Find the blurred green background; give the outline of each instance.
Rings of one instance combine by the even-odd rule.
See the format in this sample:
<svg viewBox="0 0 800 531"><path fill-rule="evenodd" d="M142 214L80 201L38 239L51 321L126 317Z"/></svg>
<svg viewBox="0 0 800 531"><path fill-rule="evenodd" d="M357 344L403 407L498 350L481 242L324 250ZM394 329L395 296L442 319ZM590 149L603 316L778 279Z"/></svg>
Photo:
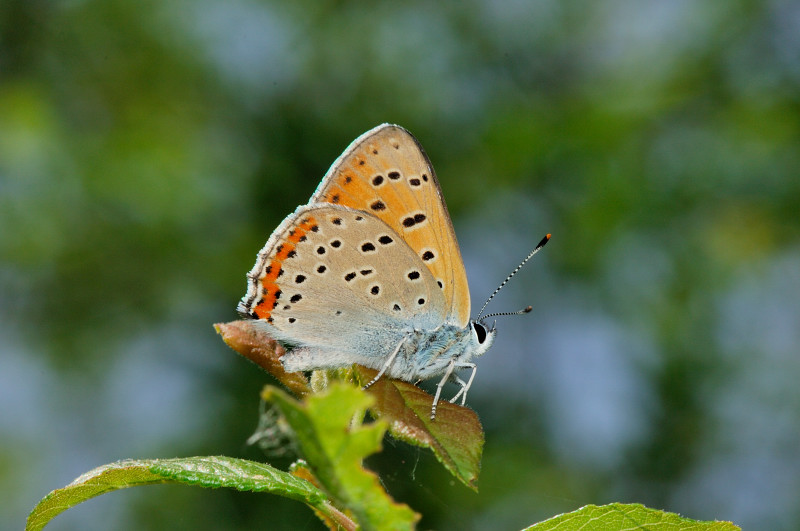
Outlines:
<svg viewBox="0 0 800 531"><path fill-rule="evenodd" d="M492 312L534 305L531 316L501 319L496 345L482 360L469 399L487 428L479 494L454 482L429 453L387 439L385 453L370 461L394 496L424 514L421 529L515 529L588 503L638 502L697 518L733 520L747 529L800 530L800 3L789 1L646 1L290 2L245 0L87 1L4 0L0 10L0 527L19 528L38 499L95 466L123 458L221 454L265 460L246 440L256 427L259 390L270 378L223 345L211 323L232 320L255 256L279 221L309 197L327 168L354 137L382 122L399 123L416 135L435 164L462 247L476 307L547 231L554 239L490 306ZM263 495L159 485L102 496L56 517L49 529L320 529L310 510L295 502ZM269 458L284 467L288 458Z"/></svg>

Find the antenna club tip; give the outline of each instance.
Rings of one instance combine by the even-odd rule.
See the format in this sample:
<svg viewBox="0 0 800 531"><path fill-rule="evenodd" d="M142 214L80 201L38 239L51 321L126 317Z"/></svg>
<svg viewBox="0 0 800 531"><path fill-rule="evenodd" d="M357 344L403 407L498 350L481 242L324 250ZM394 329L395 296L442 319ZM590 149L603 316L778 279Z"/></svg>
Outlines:
<svg viewBox="0 0 800 531"><path fill-rule="evenodd" d="M551 237L551 234L548 233L537 245L535 250L537 250L541 248L546 244L547 244Z"/></svg>
<svg viewBox="0 0 800 531"><path fill-rule="evenodd" d="M531 307L530 305L523 309L523 313L530 313L532 310L532 305Z"/></svg>

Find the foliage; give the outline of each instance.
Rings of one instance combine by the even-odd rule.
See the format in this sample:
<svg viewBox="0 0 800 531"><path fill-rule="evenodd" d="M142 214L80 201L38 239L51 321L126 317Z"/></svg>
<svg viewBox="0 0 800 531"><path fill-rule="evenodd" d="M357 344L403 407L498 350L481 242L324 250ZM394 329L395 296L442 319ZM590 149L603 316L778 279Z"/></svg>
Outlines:
<svg viewBox="0 0 800 531"><path fill-rule="evenodd" d="M66 487L51 492L32 510L26 527L27 531L38 531L61 512L92 497L127 487L167 483L272 493L306 503L330 529L414 529L420 516L407 505L395 502L384 489L376 475L362 466L364 458L378 451L389 424L393 435L411 444L431 448L444 467L469 487L476 488L483 434L474 412L466 408L444 403L435 422L429 418L431 396L406 382L382 379L365 392L345 383L330 381L321 392L311 393L309 384L298 375L284 372L279 360L284 348L247 321L215 325L226 343L244 356L271 372L288 388L306 399L301 403L276 387L266 386L261 397L279 410L281 416L268 422L284 424L272 436L279 432L289 437L305 460L297 460L287 473L267 464L221 456L121 461L97 468L79 477ZM552 518L528 529L627 529L644 526L653 529L737 530L732 524L698 522L635 505L614 504L602 507L588 506L569 514ZM355 366L351 377L360 382L370 381L377 371ZM377 419L369 424L363 423L366 409Z"/></svg>
<svg viewBox="0 0 800 531"><path fill-rule="evenodd" d="M682 517L676 514L647 508L639 504L625 504L615 503L602 506L588 505L570 513L559 515L529 527L525 531L565 531L569 530L624 531L638 529L668 530L675 531L733 531L741 529L728 522L700 522Z"/></svg>
<svg viewBox="0 0 800 531"><path fill-rule="evenodd" d="M290 472L280 471L267 464L219 456L175 459L127 460L103 466L86 473L64 488L51 492L31 511L26 527L26 531L38 531L61 512L88 499L111 491L134 486L169 483L210 488L231 488L242 491L268 492L306 503L330 529L398 529L413 529L420 516L406 505L393 501L385 491L376 475L363 467L362 462L367 455L379 450L386 428L386 421L380 420L367 424L361 423L365 409L375 406L375 398L346 384L332 383L324 393L310 394L303 403L297 402L284 392L274 387L266 387L262 397L276 405L306 461L297 461ZM529 527L542 530L629 529L643 527L651 529L734 530L739 527L723 523L698 522L635 505L616 504L603 507L590 506Z"/></svg>

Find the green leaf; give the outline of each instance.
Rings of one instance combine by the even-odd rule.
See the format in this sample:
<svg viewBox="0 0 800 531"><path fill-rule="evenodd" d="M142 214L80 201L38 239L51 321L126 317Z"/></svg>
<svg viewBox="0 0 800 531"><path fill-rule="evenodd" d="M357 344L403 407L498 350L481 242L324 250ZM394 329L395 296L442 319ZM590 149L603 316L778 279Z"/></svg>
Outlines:
<svg viewBox="0 0 800 531"><path fill-rule="evenodd" d="M362 462L365 457L380 450L383 436L386 430L386 422L378 421L365 425L360 421L373 400L369 395L350 385L334 382L323 392L307 396L302 405L278 388L269 386L264 390L263 398L277 404L294 432L296 440L315 477L333 500L338 508L350 510L362 529L413 529L420 516L406 505L395 502L383 489L378 478L374 473L363 468Z"/></svg>
<svg viewBox="0 0 800 531"><path fill-rule="evenodd" d="M527 530L540 531L556 530L561 531L577 530L586 531L621 531L641 529L654 530L662 529L672 531L733 531L741 529L730 522L710 521L698 521L682 517L677 514L648 508L639 504L626 504L614 503L602 506L588 505L572 512L559 515L529 527Z"/></svg>
<svg viewBox="0 0 800 531"><path fill-rule="evenodd" d="M278 470L266 464L220 456L170 459L127 460L105 465L84 474L65 487L53 491L43 498L31 512L27 520L26 531L40 530L53 518L65 510L84 501L104 493L124 488L143 485L169 483L216 488L223 487L236 489L241 491L270 492L306 503L319 512L347 527L346 522L342 522L343 515L332 507L325 493L311 483L292 474Z"/></svg>
<svg viewBox="0 0 800 531"><path fill-rule="evenodd" d="M479 475L484 438L483 430L477 415L473 410L444 401L439 403L435 420L430 420L430 413L433 397L413 384L404 381L382 378L366 390L376 399L375 404L369 408L376 416L389 422L389 430L392 436L414 445L430 448L436 457L448 471L470 488L477 491L477 479ZM372 380L378 372L356 365L354 369L358 381L363 384Z"/></svg>

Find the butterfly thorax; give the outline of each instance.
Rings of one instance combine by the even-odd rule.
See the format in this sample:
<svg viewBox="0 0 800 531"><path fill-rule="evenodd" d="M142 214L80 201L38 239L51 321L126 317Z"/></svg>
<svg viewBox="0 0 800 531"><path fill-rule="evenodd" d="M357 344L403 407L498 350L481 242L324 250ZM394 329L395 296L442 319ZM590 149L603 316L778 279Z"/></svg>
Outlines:
<svg viewBox="0 0 800 531"><path fill-rule="evenodd" d="M396 359L386 373L390 377L410 381L430 378L444 373L453 361L458 365L465 363L482 354L491 346L495 336L495 329L488 330L479 323L470 322L466 327L462 328L455 325L445 324L434 330L415 330L407 336ZM476 332L476 326L480 329Z"/></svg>

